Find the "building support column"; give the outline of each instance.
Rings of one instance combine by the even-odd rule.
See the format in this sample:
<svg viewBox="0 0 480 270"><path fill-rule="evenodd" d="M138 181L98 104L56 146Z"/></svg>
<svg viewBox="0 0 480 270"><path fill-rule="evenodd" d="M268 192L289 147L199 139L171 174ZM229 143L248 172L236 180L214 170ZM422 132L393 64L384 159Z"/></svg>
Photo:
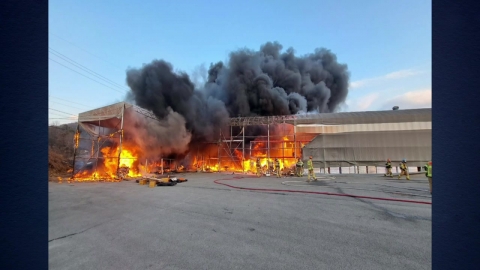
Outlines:
<svg viewBox="0 0 480 270"><path fill-rule="evenodd" d="M122 148L123 138L124 132L123 128L124 124L124 119L125 105L124 103L122 110L121 118L120 135L120 139L119 150L117 164L117 176L119 176L119 172L121 156Z"/></svg>

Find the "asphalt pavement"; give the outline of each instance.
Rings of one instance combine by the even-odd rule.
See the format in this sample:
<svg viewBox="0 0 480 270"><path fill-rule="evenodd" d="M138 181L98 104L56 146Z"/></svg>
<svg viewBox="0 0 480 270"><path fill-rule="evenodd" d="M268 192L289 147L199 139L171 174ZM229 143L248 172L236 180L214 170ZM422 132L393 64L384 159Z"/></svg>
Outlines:
<svg viewBox="0 0 480 270"><path fill-rule="evenodd" d="M390 201L338 196L344 194L422 202L432 202L425 175L413 175L410 181L376 175L337 175L321 176L317 182L305 183L306 178L287 178L261 177L239 178L239 174L199 173L184 175L189 181L175 186L150 188L131 181L116 183L49 183L49 269L73 269L370 269L431 269L431 205L411 202ZM232 187L213 183L218 179L227 179L220 181ZM333 195L301 193L304 190ZM277 190L268 192L262 189Z"/></svg>

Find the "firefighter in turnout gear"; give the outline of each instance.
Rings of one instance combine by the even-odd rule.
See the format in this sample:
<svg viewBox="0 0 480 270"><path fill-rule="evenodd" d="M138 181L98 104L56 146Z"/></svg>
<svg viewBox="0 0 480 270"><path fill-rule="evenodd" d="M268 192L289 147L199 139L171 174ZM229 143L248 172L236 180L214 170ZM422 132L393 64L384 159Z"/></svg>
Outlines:
<svg viewBox="0 0 480 270"><path fill-rule="evenodd" d="M387 161L385 165L386 171L387 171L385 175L384 173L384 176L388 176L393 177L392 168L392 167L390 159L387 159Z"/></svg>
<svg viewBox="0 0 480 270"><path fill-rule="evenodd" d="M277 178L281 178L280 169L280 163L278 159L276 157L275 159L275 171Z"/></svg>
<svg viewBox="0 0 480 270"><path fill-rule="evenodd" d="M261 176L262 173L261 170L260 158L257 158L256 163L256 170L257 176Z"/></svg>
<svg viewBox="0 0 480 270"><path fill-rule="evenodd" d="M313 165L312 156L310 156L308 161L307 163L308 173L308 177L307 182L310 182L310 177L312 177L313 181L317 181L317 180L313 171Z"/></svg>
<svg viewBox="0 0 480 270"><path fill-rule="evenodd" d="M410 180L408 169L408 167L406 159L403 159L401 163L400 162L400 167L401 171L399 177L398 175L398 179L401 179L403 175L405 175L407 180Z"/></svg>
<svg viewBox="0 0 480 270"><path fill-rule="evenodd" d="M432 161L429 161L425 166L424 164L424 168L426 172L425 174L428 179L429 182L430 194L432 194Z"/></svg>
<svg viewBox="0 0 480 270"><path fill-rule="evenodd" d="M296 175L299 177L303 177L303 170L304 170L303 168L304 164L302 160L300 159L302 158L298 158L298 160L296 164Z"/></svg>
<svg viewBox="0 0 480 270"><path fill-rule="evenodd" d="M274 172L274 163L270 160L268 160L267 163L267 173L269 174L273 174Z"/></svg>

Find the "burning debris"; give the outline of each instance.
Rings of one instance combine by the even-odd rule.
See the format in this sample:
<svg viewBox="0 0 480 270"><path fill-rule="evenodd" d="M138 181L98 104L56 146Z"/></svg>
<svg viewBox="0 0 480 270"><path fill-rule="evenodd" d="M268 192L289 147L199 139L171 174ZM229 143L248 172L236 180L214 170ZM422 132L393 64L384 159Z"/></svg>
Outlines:
<svg viewBox="0 0 480 270"><path fill-rule="evenodd" d="M280 134L273 126L268 132L266 127L257 127L249 126L242 130L232 129L228 133L230 117L240 117L289 115L303 113L327 113L336 111L339 105L345 101L348 93L349 73L346 65L338 63L335 54L326 49L316 49L313 53L298 57L291 47L282 53L282 44L267 42L257 51L242 49L231 53L227 63L220 62L210 65L206 82L203 87L197 88L186 73L176 72L171 64L163 60L155 60L141 68L128 69L126 81L131 90L127 95L126 100L153 113L157 119L127 112L125 116L124 137L120 155L120 147L117 143L101 148L99 163L95 172L84 170L76 174L74 178L107 178L111 179L140 176L157 171L161 173L195 171L256 171L256 158L260 158L260 166L264 173L271 173L273 169L273 158L279 158L283 174L287 175L295 170L295 157L301 155L301 141L295 141L300 146L294 147L291 126L277 139L267 142L264 138L267 133ZM247 153L237 150L226 151L231 161L220 160L220 147L225 144L224 139L225 133L231 136L237 132L244 132L244 148L248 149Z"/></svg>

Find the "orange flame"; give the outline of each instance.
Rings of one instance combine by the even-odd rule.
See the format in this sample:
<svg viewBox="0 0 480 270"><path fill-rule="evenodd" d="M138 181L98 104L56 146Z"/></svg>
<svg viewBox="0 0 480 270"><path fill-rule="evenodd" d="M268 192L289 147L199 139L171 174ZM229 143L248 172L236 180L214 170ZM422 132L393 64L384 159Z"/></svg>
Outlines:
<svg viewBox="0 0 480 270"><path fill-rule="evenodd" d="M231 152L230 151L220 150L221 156L219 153L218 145L212 144L203 149L201 154L197 153L188 164L174 162L174 160L164 159L163 163L159 161L148 161L148 165L139 163L139 157L143 156L140 149L127 144L123 144L120 159L120 163L118 165L118 157L119 151L118 147L105 147L101 149L104 158L98 160L99 165L96 172L91 172L83 171L76 174L74 178L83 181L103 179L110 180L118 179L117 164L120 172L123 176L134 177L142 176L141 172L150 172L152 168L159 171L162 167L164 173L168 173L174 170L179 171L189 170L211 172L227 171L232 172L250 172L255 173L257 170L257 158L260 158L259 162L262 172L272 171L275 166L275 158L279 158L278 159L282 173L294 169L296 161L294 157L301 157L301 145L306 142L313 139L314 135L310 136L302 135L303 139L298 137L298 133L294 143L293 127L288 126L282 127L283 131L281 134L290 134L278 136L270 134L270 140L265 139L265 136L259 137L250 142L250 147L243 149L236 149ZM280 127L277 132L273 133L280 133Z"/></svg>
<svg viewBox="0 0 480 270"><path fill-rule="evenodd" d="M265 141L255 140L251 142L251 150L246 148L244 152L240 149L233 150L232 157L230 158L225 157L220 160L220 169L216 158L214 164L210 164L206 161L194 156L192 164L197 170L208 171L221 171L244 172L250 172L255 173L257 170L257 158L260 158L260 166L264 172L268 170L273 171L275 164L275 158L278 158L280 165L280 169L283 173L293 168L296 162L294 152L294 142L289 140L288 136L284 136L279 140L271 140L270 145L270 158L267 157L267 144ZM245 159L241 158L245 155Z"/></svg>
<svg viewBox="0 0 480 270"><path fill-rule="evenodd" d="M101 179L111 180L118 179L117 169L119 149L118 147L113 148L109 147L105 147L100 150L104 157L103 162L103 166L101 166L101 170L93 172L85 171L80 172L76 174L74 178L79 181L93 181ZM138 159L138 152L133 149L128 149L123 146L120 157L120 162L118 167L120 171L126 172L123 176L134 177L142 176L139 169L144 169L144 166L135 166ZM101 163L103 159L99 159L98 162Z"/></svg>

